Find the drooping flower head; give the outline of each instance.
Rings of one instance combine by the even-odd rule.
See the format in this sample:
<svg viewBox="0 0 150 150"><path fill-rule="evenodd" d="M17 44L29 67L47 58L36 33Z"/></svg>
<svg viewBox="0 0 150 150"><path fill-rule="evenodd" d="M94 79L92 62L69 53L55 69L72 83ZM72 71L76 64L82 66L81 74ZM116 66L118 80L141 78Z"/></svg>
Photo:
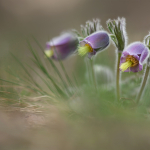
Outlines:
<svg viewBox="0 0 150 150"><path fill-rule="evenodd" d="M78 52L80 56L84 56L84 55L88 54L89 59L90 58L98 52L104 50L109 44L109 36L107 32L103 31L99 31L97 32L96 32L92 34L87 37L82 41L81 40L80 45L78 49Z"/></svg>
<svg viewBox="0 0 150 150"><path fill-rule="evenodd" d="M93 19L93 21L87 21L85 25L86 26L81 25L81 33L75 30L74 31L78 37L78 38L80 42L78 49L78 53L80 56L84 56L84 55L88 54L89 59L90 58L94 55L99 51L104 50L109 44L109 38L108 33L104 31L103 27L101 26L100 21L99 19Z"/></svg>
<svg viewBox="0 0 150 150"><path fill-rule="evenodd" d="M53 39L46 43L46 48L45 53L50 59L50 57L56 60L60 60L64 59L76 50L78 45L78 40L76 36L72 33L68 32L63 34L58 37L53 38Z"/></svg>
<svg viewBox="0 0 150 150"><path fill-rule="evenodd" d="M124 72L130 72L130 71L134 72L138 72L142 70L143 68L143 64L147 58L149 54L148 48L142 43L140 42L135 42L131 44L127 47L125 49L122 53L121 59L120 62L120 70Z"/></svg>

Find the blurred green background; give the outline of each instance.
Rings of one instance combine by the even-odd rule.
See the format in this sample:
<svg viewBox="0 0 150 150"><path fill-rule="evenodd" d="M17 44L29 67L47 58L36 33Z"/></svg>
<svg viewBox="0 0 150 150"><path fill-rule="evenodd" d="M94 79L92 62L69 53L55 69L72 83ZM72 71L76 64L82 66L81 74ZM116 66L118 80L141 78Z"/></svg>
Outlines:
<svg viewBox="0 0 150 150"><path fill-rule="evenodd" d="M127 31L129 38L128 43L135 41L143 41L144 36L147 35L150 28L149 11L149 7L150 1L146 0L140 1L142 0L0 0L0 57L0 69L2 70L4 66L11 66L14 64L9 54L9 51L13 53L21 59L27 61L30 54L27 47L26 39L30 39L33 34L36 37L43 47L45 47L45 42L54 37L59 35L63 31L74 28L79 30L81 24L85 24L85 21L90 20L94 18L100 18L103 26L106 30L106 22L109 18L114 19L118 17L125 17L127 22ZM104 52L103 56L98 56L98 60L103 60L104 62L108 61L108 65L113 64L114 58L114 47L110 46L108 51ZM76 60L78 56L70 58L64 61L65 65L69 68L71 72L77 64ZM110 59L104 57L105 53Z"/></svg>

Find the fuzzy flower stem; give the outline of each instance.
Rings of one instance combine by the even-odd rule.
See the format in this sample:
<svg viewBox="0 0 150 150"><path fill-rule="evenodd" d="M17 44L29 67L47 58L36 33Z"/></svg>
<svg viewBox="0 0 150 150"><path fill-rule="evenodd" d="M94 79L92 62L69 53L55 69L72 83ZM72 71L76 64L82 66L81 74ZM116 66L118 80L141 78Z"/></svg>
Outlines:
<svg viewBox="0 0 150 150"><path fill-rule="evenodd" d="M95 88L97 92L97 88L95 75L93 62L93 59L90 60L92 72L93 83L95 87Z"/></svg>
<svg viewBox="0 0 150 150"><path fill-rule="evenodd" d="M120 64L121 53L118 53L118 57L117 55L118 59L117 57L117 63L116 68L117 66L116 71L116 93L117 99L119 102L120 98L120 87L119 83L120 79L120 72L119 68Z"/></svg>
<svg viewBox="0 0 150 150"><path fill-rule="evenodd" d="M110 20L110 18L107 22L107 26L111 34L110 36L112 40L117 48L116 59L117 60L116 65L116 97L119 102L120 99L120 87L119 83L120 79L120 67L119 69L120 63L121 53L122 53L124 49L127 42L126 32L125 25L125 18L119 18L115 20ZM125 68L130 64L126 64L121 67Z"/></svg>
<svg viewBox="0 0 150 150"><path fill-rule="evenodd" d="M89 84L92 84L91 78L92 79L91 75L90 66L89 58L85 57L86 69L87 69L88 77Z"/></svg>
<svg viewBox="0 0 150 150"><path fill-rule="evenodd" d="M136 99L137 103L138 104L142 95L143 92L146 85L149 73L150 69L150 66L147 64L149 63L147 63L144 76L143 79L140 89L140 90Z"/></svg>

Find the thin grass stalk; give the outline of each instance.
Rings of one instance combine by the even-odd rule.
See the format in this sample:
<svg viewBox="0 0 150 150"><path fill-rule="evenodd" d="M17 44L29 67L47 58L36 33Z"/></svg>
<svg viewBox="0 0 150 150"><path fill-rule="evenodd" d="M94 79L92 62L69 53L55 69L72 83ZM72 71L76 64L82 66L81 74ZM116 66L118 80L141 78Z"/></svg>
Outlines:
<svg viewBox="0 0 150 150"><path fill-rule="evenodd" d="M53 62L53 61L46 56L49 62L58 76L60 79L65 89L68 91L67 85L63 79L62 75L61 74L58 69ZM44 53L43 51L44 55L46 54Z"/></svg>
<svg viewBox="0 0 150 150"><path fill-rule="evenodd" d="M73 85L67 73L63 64L61 60L59 60L59 64L62 69L65 76L67 80L71 87L73 87ZM53 47L53 48L56 53L58 58L58 54L56 50L55 51L55 47ZM69 93L67 86L66 85L66 89ZM64 83L65 86L66 84L63 80ZM64 80L62 78L60 79Z"/></svg>
<svg viewBox="0 0 150 150"><path fill-rule="evenodd" d="M138 104L140 100L146 85L148 78L150 70L150 65L149 67L148 62L145 69L144 77L143 75L143 80L141 84L140 91L139 89L138 95L136 99L137 104Z"/></svg>
<svg viewBox="0 0 150 150"><path fill-rule="evenodd" d="M77 93L78 90L79 92L79 86L76 78L74 74L74 72L72 75L74 83L73 90L74 93L73 94Z"/></svg>
<svg viewBox="0 0 150 150"><path fill-rule="evenodd" d="M79 87L79 85L75 75L73 73L73 77L75 82L76 87Z"/></svg>
<svg viewBox="0 0 150 150"><path fill-rule="evenodd" d="M28 71L23 64L23 63L20 62L20 60L11 53L12 57L16 60L17 63L18 61L18 63L29 77L31 80L30 81L34 84L40 89L42 88L40 87L39 86L34 80L32 76Z"/></svg>
<svg viewBox="0 0 150 150"><path fill-rule="evenodd" d="M24 65L22 64L24 63L20 63L22 62L11 53L12 57L17 61L15 62L19 62L18 63L22 68L28 76L29 78L29 84L33 83L39 90L38 90L41 94L45 93L43 94L48 94L44 91L43 91L42 87L39 86L36 82L36 80L35 82L32 76L28 71ZM21 79L17 76L15 76L19 79L21 80L19 81L23 81L23 79Z"/></svg>
<svg viewBox="0 0 150 150"><path fill-rule="evenodd" d="M37 90L40 94L44 95L42 94L48 94L46 92L42 90L43 89L38 87L29 80L26 79L25 81L23 78L21 78L18 76L13 72L11 71L13 70L8 70L7 72L11 75L17 79L18 79L18 81L23 83L24 81L25 85L27 82L33 90L34 88L36 92ZM36 87L37 88L34 87L35 85Z"/></svg>
<svg viewBox="0 0 150 150"><path fill-rule="evenodd" d="M47 86L51 91L51 92L55 92L53 90L47 82L48 81L44 80L44 78L36 71L34 70L36 69L34 69L30 66L27 64L26 64L32 71L36 73L36 76L37 74L40 78ZM48 93L48 95L49 95L49 94Z"/></svg>
<svg viewBox="0 0 150 150"><path fill-rule="evenodd" d="M67 80L71 87L73 87L74 86L67 72L66 71L66 70L62 62L63 61L59 61L59 63L64 73Z"/></svg>
<svg viewBox="0 0 150 150"><path fill-rule="evenodd" d="M39 69L43 70L42 71L52 83L56 89L57 91L60 95L61 96L62 95L66 97L66 95L62 90L60 87L60 85L59 87L55 81L57 80L53 80L55 79L48 73L46 69L43 65L44 64L39 64L37 63L39 62L35 63L35 65L36 63L39 68Z"/></svg>
<svg viewBox="0 0 150 150"><path fill-rule="evenodd" d="M67 84L66 86L65 80L64 82L62 75L61 77L61 74L58 69L55 65L52 60L47 57L44 52L42 47L35 37L33 35L33 38L36 43L39 47L42 52L46 57L53 68L56 73L60 79L62 81L63 85L68 92Z"/></svg>
<svg viewBox="0 0 150 150"><path fill-rule="evenodd" d="M49 80L50 78L50 80L56 89L57 91L60 95L61 97L63 95L65 98L67 96L56 83L47 71L45 67L44 67L42 63L38 58L38 57L35 53L30 43L28 42L30 41L27 41L29 46L29 48L34 57L36 61L37 66L39 67L48 78Z"/></svg>
<svg viewBox="0 0 150 150"><path fill-rule="evenodd" d="M29 86L26 86L19 84L18 83L6 80L0 78L0 80L5 82L10 83L14 85L17 85L28 89L32 90L36 92L39 92L40 94L40 91L36 89Z"/></svg>

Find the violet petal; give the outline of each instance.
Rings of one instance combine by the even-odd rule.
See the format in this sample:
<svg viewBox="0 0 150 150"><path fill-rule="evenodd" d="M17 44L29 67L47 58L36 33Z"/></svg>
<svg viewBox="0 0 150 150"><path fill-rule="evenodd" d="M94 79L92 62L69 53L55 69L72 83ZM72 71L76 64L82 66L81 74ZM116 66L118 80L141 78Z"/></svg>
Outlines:
<svg viewBox="0 0 150 150"><path fill-rule="evenodd" d="M77 38L74 34L70 33L65 33L63 34L58 37L53 38L50 42L46 43L46 50L47 48L49 49L51 48L54 52L53 56L51 57L54 59L59 60L64 59L72 53L77 49L78 42Z"/></svg>
<svg viewBox="0 0 150 150"><path fill-rule="evenodd" d="M134 72L138 72L142 70L143 69L143 65L139 64L135 66L130 68L130 71Z"/></svg>
<svg viewBox="0 0 150 150"><path fill-rule="evenodd" d="M88 58L90 58L91 59L93 55L96 55L96 51L94 49L93 52L89 53L88 54Z"/></svg>
<svg viewBox="0 0 150 150"><path fill-rule="evenodd" d="M93 49L101 49L99 48L103 49L108 46L109 42L109 37L107 33L108 32L102 31L98 31L100 32L96 32L87 37L86 37L84 41L89 43Z"/></svg>

